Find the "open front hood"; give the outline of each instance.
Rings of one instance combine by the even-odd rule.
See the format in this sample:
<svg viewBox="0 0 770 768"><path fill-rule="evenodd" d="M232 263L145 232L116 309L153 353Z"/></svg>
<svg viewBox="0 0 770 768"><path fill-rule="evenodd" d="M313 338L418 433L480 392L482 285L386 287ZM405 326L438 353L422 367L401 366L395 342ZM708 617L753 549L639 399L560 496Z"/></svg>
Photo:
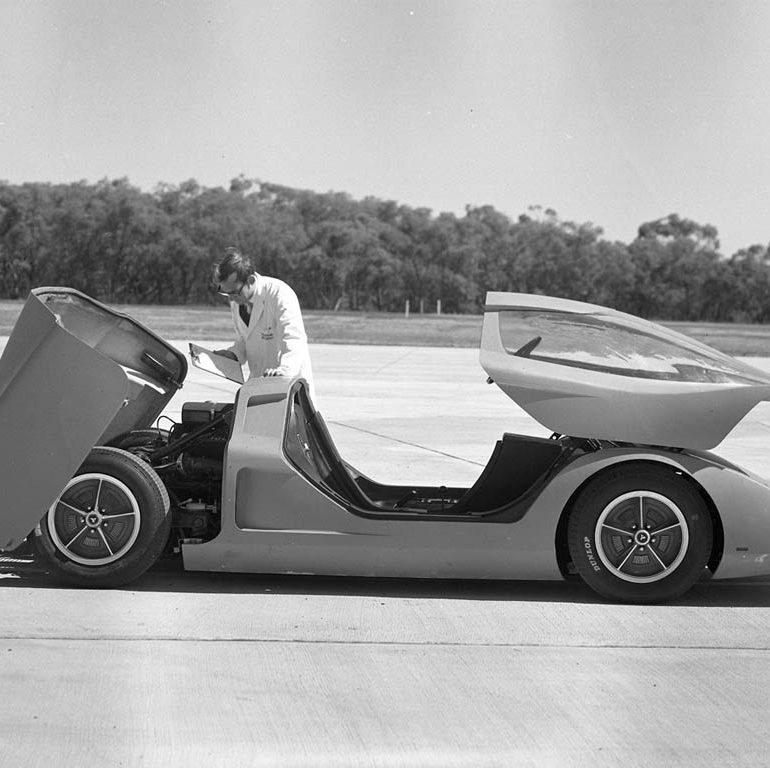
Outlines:
<svg viewBox="0 0 770 768"><path fill-rule="evenodd" d="M759 401L770 399L770 375L688 337L640 318L596 305L537 295L491 292L487 294L479 361L492 380L512 399L546 428L561 434L644 444L699 449L713 449Z"/></svg>
<svg viewBox="0 0 770 768"><path fill-rule="evenodd" d="M32 529L80 465L94 445L105 443L125 430L150 427L185 379L188 366L183 355L136 321L101 304L70 288L42 288L30 293L0 359L0 486L4 498L0 518L0 548L11 549Z"/></svg>

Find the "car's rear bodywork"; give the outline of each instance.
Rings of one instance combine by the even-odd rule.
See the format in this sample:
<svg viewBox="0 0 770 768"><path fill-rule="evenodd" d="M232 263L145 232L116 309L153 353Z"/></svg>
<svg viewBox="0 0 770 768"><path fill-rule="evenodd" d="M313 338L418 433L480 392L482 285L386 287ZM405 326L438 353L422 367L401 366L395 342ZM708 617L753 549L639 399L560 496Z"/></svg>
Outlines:
<svg viewBox="0 0 770 768"><path fill-rule="evenodd" d="M188 366L183 355L140 324L74 290L63 288L39 288L28 297L0 360L0 422L4 439L0 467L0 486L3 492L3 512L0 518L0 548L11 549L21 542L96 444L103 444L124 431L152 425L184 380Z"/></svg>
<svg viewBox="0 0 770 768"><path fill-rule="evenodd" d="M27 302L0 361L0 422L6 437L0 474L6 501L0 520L0 548L12 549L48 510L42 532L71 529L75 541L92 518L94 548L99 546L101 518L64 502L59 494L95 445L146 465L149 485L167 489L173 517L170 549L181 551L185 568L193 570L410 577L561 579L569 573L585 547L587 554L577 569L590 584L601 556L611 575L591 586L607 596L646 601L681 593L706 565L716 578L770 573L770 490L765 482L703 450L717 444L749 409L770 394L770 380L764 373L659 326L608 309L565 300L517 294L489 294L482 335L481 363L493 382L555 434L551 439L504 433L476 483L469 487L387 485L365 476L340 456L301 379L250 379L240 388L235 403L185 403L181 421L169 430L149 429L186 376L186 361L178 351L138 323L71 289L36 289ZM110 584L117 583L120 553L95 552L94 563L110 562ZM65 538L47 548L53 558L72 558ZM89 575L85 545L78 547L80 576ZM676 583L685 553L692 561L681 585ZM69 495L87 497L87 479ZM651 531L636 531L636 517ZM105 469L99 482L112 483Z"/></svg>

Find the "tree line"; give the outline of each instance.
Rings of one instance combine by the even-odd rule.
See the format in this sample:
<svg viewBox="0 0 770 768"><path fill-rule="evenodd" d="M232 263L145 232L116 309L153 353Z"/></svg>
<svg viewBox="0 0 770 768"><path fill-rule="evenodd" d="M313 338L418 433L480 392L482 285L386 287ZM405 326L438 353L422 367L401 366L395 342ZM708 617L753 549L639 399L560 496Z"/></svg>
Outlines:
<svg viewBox="0 0 770 768"><path fill-rule="evenodd" d="M539 293L602 304L645 317L664 320L770 322L770 253L768 246L753 245L728 256L720 253L717 229L674 214L639 225L637 237L629 244L605 239L599 225L561 220L555 211L534 206L514 220L490 206L468 206L463 216L403 205L371 196L359 201L344 193L318 193L240 177L233 179L228 187L205 188L192 179L178 185L160 184L151 192L144 192L123 179L65 184L31 183L16 185L0 182L0 298L24 298L31 288L42 285L69 285L107 303L198 304L218 301L211 286L211 264L226 245L236 245L254 258L259 271L285 280L295 288L304 309L402 311L407 300L413 309L441 307L447 313L480 313L487 290Z"/></svg>

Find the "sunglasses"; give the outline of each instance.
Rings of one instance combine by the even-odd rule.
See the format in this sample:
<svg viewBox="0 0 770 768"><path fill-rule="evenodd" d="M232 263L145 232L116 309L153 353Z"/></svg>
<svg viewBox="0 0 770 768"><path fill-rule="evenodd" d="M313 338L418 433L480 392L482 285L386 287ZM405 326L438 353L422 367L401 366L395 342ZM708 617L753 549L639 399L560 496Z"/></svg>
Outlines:
<svg viewBox="0 0 770 768"><path fill-rule="evenodd" d="M241 282L238 288L231 291L216 291L220 295L229 298L237 298L241 293L246 283Z"/></svg>

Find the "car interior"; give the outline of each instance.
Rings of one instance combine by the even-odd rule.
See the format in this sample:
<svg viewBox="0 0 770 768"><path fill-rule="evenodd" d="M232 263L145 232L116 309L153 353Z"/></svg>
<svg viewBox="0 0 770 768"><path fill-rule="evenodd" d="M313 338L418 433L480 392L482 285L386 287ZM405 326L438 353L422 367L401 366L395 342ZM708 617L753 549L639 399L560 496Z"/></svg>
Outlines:
<svg viewBox="0 0 770 768"><path fill-rule="evenodd" d="M530 501L573 450L569 439L551 439L505 433L496 443L487 463L472 487L385 485L368 478L341 458L321 413L315 409L302 383L293 390L290 412L284 440L284 453L295 468L313 484L355 514L391 518L412 517L464 519L509 522L523 516Z"/></svg>

